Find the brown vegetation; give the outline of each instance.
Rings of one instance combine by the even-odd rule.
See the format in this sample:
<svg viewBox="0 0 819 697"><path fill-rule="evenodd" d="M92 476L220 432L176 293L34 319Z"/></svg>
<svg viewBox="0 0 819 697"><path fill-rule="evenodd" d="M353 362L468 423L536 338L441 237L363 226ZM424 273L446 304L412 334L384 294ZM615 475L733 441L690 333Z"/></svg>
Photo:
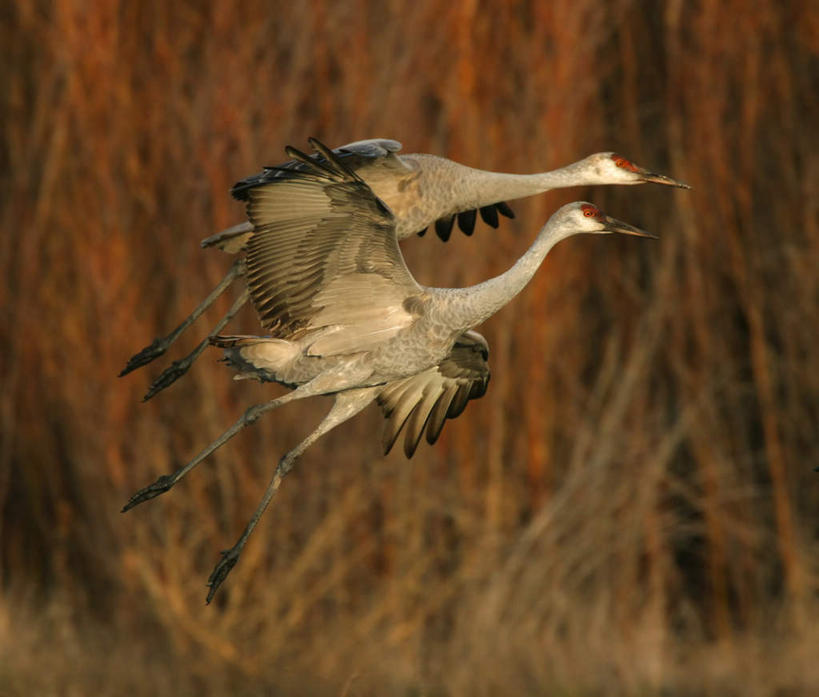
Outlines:
<svg viewBox="0 0 819 697"><path fill-rule="evenodd" d="M0 582L0 695L313 694L805 695L817 693L819 474L819 372L816 361L819 296L819 16L813 3L729 0L490 2L148 2L17 1L0 9L0 222ZM199 249L198 240L241 219L243 209L226 194L231 182L281 158L284 143L303 146L309 134L335 145L365 137L397 137L407 150L439 153L482 168L524 172L558 166L597 150L614 150L693 185L693 193L645 187L562 192L518 204L516 222L443 245L429 237L405 246L408 263L422 282L462 286L498 273L519 255L557 204L582 197L662 237L655 245L631 239L576 238L559 246L526 292L483 328L492 348L490 392L407 463L399 452L381 458L375 409L338 429L306 453L213 606L204 607L204 583L219 550L233 543L278 458L319 420L327 403L294 404L268 417L216 454L172 493L121 517L119 507L134 490L181 463L272 388L239 383L206 355L187 377L145 406L138 401L159 366L116 380L127 357L187 313L224 273L228 259ZM256 334L255 317L247 311L233 328ZM195 345L195 331L171 357Z"/></svg>

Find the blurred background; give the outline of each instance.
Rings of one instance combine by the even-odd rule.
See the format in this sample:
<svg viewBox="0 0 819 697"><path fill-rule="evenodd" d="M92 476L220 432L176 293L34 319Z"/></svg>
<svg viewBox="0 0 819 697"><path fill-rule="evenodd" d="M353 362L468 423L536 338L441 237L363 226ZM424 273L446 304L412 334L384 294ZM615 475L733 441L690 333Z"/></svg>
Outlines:
<svg viewBox="0 0 819 697"><path fill-rule="evenodd" d="M814 695L819 691L819 567L819 368L819 12L813 2L596 0L215 2L13 1L0 8L0 585L0 695L383 695ZM268 414L206 461L171 493L121 516L119 509L133 491L187 461L250 405L281 393L280 387L234 382L212 349L176 384L145 405L139 399L164 366L189 351L233 301L229 293L162 360L118 380L128 356L177 324L224 274L232 260L198 241L243 219L243 207L227 194L233 181L283 160L285 143L303 147L311 134L334 146L371 136L399 139L407 152L431 152L483 169L530 173L557 167L602 149L692 184L690 192L647 186L560 191L516 203L517 219L442 244L433 234L404 244L408 265L422 283L461 287L502 272L525 250L551 212L567 200L590 199L612 215L659 234L659 242L580 236L558 246L525 292L484 326L493 375L488 393L407 462L400 450L380 456L381 415L374 407L329 434L301 458L214 604L204 607L205 581L221 550L234 544L280 456L313 429L331 403L323 397ZM248 308L229 328L235 333L260 333Z"/></svg>

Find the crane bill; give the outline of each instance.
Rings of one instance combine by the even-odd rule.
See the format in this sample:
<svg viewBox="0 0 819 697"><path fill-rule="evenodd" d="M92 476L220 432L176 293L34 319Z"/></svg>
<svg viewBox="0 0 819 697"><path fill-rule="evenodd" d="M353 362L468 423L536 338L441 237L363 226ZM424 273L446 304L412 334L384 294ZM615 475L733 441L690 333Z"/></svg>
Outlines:
<svg viewBox="0 0 819 697"><path fill-rule="evenodd" d="M617 233L630 235L649 238L658 239L656 235L648 232L624 222L606 215L603 222L604 224L604 231L611 233Z"/></svg>
<svg viewBox="0 0 819 697"><path fill-rule="evenodd" d="M665 175L659 174L647 170L643 170L640 172L642 181L649 183L654 183L667 186L670 186L682 189L690 190L692 187L689 185Z"/></svg>

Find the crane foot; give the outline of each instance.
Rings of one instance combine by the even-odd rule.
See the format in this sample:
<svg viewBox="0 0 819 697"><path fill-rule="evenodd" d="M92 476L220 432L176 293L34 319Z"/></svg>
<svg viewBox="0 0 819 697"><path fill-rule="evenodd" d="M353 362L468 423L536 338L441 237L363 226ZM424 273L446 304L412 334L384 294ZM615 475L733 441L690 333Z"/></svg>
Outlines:
<svg viewBox="0 0 819 697"><path fill-rule="evenodd" d="M148 486L141 489L132 496L121 510L124 513L139 504L155 497L167 491L174 485L176 481L172 475L161 475L155 482Z"/></svg>
<svg viewBox="0 0 819 697"><path fill-rule="evenodd" d="M143 402L147 401L164 389L168 387L181 377L187 373L193 361L188 356L186 358L174 361L151 385L143 398Z"/></svg>
<svg viewBox="0 0 819 697"><path fill-rule="evenodd" d="M209 588L206 600L206 605L210 603L218 589L222 583L238 561L242 549L242 545L236 545L230 549L221 552L222 558L217 564L208 579L207 584Z"/></svg>
<svg viewBox="0 0 819 697"><path fill-rule="evenodd" d="M162 338L156 338L153 342L131 357L127 362L125 368L119 373L119 377L122 377L136 369L151 362L165 353L170 343L165 336Z"/></svg>

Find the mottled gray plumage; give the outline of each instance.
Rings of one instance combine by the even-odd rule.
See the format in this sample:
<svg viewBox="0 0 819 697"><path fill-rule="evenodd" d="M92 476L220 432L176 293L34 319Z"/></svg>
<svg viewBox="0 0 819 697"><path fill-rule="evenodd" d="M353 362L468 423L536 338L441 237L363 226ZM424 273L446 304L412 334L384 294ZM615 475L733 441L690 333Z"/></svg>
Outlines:
<svg viewBox="0 0 819 697"><path fill-rule="evenodd" d="M260 377L295 387L286 395L249 409L242 418L177 472L163 477L130 498L125 510L165 491L201 461L263 413L295 400L318 395L335 395L333 407L316 429L281 459L261 501L240 539L223 557L210 576L208 602L235 564L252 530L295 461L316 439L378 399L388 421L384 444L387 450L405 427L405 453L411 456L424 432L431 443L437 438L446 419L459 415L469 399L483 395L488 378L486 341L469 330L491 316L524 288L550 249L559 241L578 232L648 234L606 216L592 204L578 202L564 206L551 217L527 252L506 273L467 289L439 289L419 285L407 269L397 243L397 219L360 177L345 167L342 160L315 140L310 141L322 158L312 158L290 147L286 152L303 165L246 190L247 213L254 230L247 246L247 276L249 295L271 337L217 337L212 342L225 348L226 360L244 377Z"/></svg>
<svg viewBox="0 0 819 697"><path fill-rule="evenodd" d="M412 457L425 432L428 444L434 444L440 435L446 420L457 418L464 410L469 401L484 396L491 376L488 363L489 348L485 338L475 331L467 331L457 338L450 352L439 364L417 374L372 388L374 397L386 417L382 442L385 456L390 451L403 429L405 430L404 452L408 459ZM224 362L237 372L234 379L254 379L264 382L279 382L293 388L295 384L284 382L269 359L270 339L250 336L220 336L213 339L212 344L225 350Z"/></svg>
<svg viewBox="0 0 819 697"><path fill-rule="evenodd" d="M413 455L425 431L427 442L434 445L440 435L446 419L456 419L463 411L470 400L480 398L485 394L490 378L488 362L489 348L483 336L473 331L467 331L458 337L448 355L436 365L415 375L388 383L380 390L376 399L384 414L386 420L382 442L385 455L390 451L405 425L404 453L409 459Z"/></svg>

